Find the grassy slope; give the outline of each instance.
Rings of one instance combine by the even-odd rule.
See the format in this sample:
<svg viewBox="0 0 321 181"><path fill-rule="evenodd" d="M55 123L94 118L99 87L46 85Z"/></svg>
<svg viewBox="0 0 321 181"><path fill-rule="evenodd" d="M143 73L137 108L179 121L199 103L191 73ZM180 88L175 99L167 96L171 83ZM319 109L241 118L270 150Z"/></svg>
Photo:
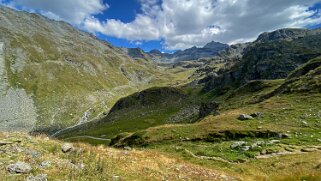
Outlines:
<svg viewBox="0 0 321 181"><path fill-rule="evenodd" d="M252 104L253 100L277 88L284 80L277 80L273 81L265 81L257 83L253 82L239 89L237 96L232 92L226 94L220 97L214 97L206 94L204 99L212 99L221 100L222 104L221 112L221 116L209 116L197 123L191 124L167 125L149 128L145 130L137 132L132 135L125 134L119 137L120 141L116 142L117 146L128 145L149 150L157 150L169 155L173 155L192 163L201 165L208 168L222 170L227 173L231 173L237 175L246 180L298 180L302 179L313 180L317 180L321 178L320 172L316 167L320 162L320 152L301 154L287 155L263 159L255 159L254 157L264 150L272 152L283 152L289 148L294 148L298 151L302 148L321 145L319 139L321 139L321 114L320 110L321 106L321 97L320 93L299 93L285 94L273 97L260 103ZM268 130L272 132L291 134L291 137L287 139L282 139L280 144L270 145L265 145L260 148L245 152L238 150L231 150L229 146L237 140L243 140L249 143L253 143L259 140L266 140L279 139L275 137L268 138L252 136L256 132L264 132ZM242 113L249 114L257 111L264 113L263 117L254 120L246 121L241 121L237 120L238 115ZM232 162L244 162L239 164L196 158L189 153L191 152L198 156L217 157ZM247 89L254 85L259 85L264 88L253 92L253 89ZM222 131L227 131L236 136L229 136L222 134ZM92 142L92 140L82 140L80 141ZM307 127L302 121L308 122ZM239 137L236 135L244 135Z"/></svg>
<svg viewBox="0 0 321 181"><path fill-rule="evenodd" d="M81 138L74 138L78 136L91 136L103 138L112 138L121 133L128 132L133 132L151 127L169 123L181 122L192 122L196 121L198 114L188 114L192 109L198 108L199 100L195 98L189 90L180 87L174 88L167 88L154 88L148 89L139 93L136 93L130 96L123 98L116 103L108 115L97 123L85 125L80 129L78 128L62 134L57 137L64 138L68 138L68 140L83 141L93 144L108 144L108 141L98 141L93 139L80 137ZM183 114L184 116L175 119L174 115ZM130 105L127 107L122 107L119 105L122 101L124 105ZM144 97L142 101L139 97Z"/></svg>
<svg viewBox="0 0 321 181"><path fill-rule="evenodd" d="M85 112L89 112L89 120L96 118L103 112L107 112L119 98L150 87L161 86L183 82L193 70L186 71L178 68L169 70L164 68L159 67L151 62L142 60L132 60L120 50L103 41L100 41L90 34L79 31L66 23L53 21L37 15L23 12L18 12L1 7L0 36L5 45L5 61L7 77L11 87L23 89L32 96L36 107L38 116L37 121L37 130L51 133L59 129L74 125L78 122Z"/></svg>
<svg viewBox="0 0 321 181"><path fill-rule="evenodd" d="M264 150L272 152L283 152L290 147L295 147L297 151L303 148L317 145L321 146L320 140L321 138L321 114L320 110L321 106L321 97L320 93L314 94L290 94L277 96L257 104L244 104L246 101L244 97L234 98L233 102L242 102L242 107L224 110L221 115L216 117L210 116L198 123L189 125L168 125L159 127L151 128L128 137L120 145L144 145L145 148L154 149L179 156L193 163L196 163L211 168L222 169L228 172L236 173L241 175L245 178L261 180L267 179L272 180L283 178L286 180L297 180L305 178L312 180L317 180L321 178L320 171L314 168L320 163L320 152L305 154L289 155L265 159L254 159L254 157ZM268 145L246 152L238 150L233 150L229 147L235 140L242 140L253 143L259 140L270 140L279 138L262 138L253 136L253 132L263 132L267 130L272 132L287 133L292 136L287 139L282 139L280 144L272 145ZM264 117L255 120L245 121L237 120L238 115L242 113L252 113L257 111L264 112ZM240 164L228 164L224 162L195 158L186 152L187 150L199 156L217 157L234 162L247 162ZM245 138L222 135L222 131L228 131L233 134L245 135ZM307 127L302 121L308 122ZM293 172L297 174L292 175Z"/></svg>
<svg viewBox="0 0 321 181"><path fill-rule="evenodd" d="M13 181L24 180L28 175L47 174L49 180L75 180L79 181L106 180L162 180L166 179L171 180L181 180L182 178L190 180L222 180L232 178L222 174L221 172L188 163L177 158L164 155L154 151L133 151L119 150L111 148L95 147L84 144L75 144L75 150L69 153L62 153L61 148L63 142L51 140L43 136L33 137L20 133L0 133L0 140L5 141L21 141L11 145L1 146L1 150L6 150L6 153L0 155L1 164L0 169L1 180L8 181ZM10 174L6 169L7 165L18 161L22 161L32 165L32 170L30 174ZM40 168L39 165L44 161L49 161L51 165L47 168ZM83 169L78 167L83 164ZM32 153L37 153L35 157Z"/></svg>
<svg viewBox="0 0 321 181"><path fill-rule="evenodd" d="M320 146L321 132L321 97L318 84L319 66L304 73L293 83L288 85L292 91L274 96L261 102L257 103L260 97L274 91L281 85L291 79L291 75L288 80L258 81L253 81L235 90L219 96L214 92L207 93L202 95L200 99L207 100L215 100L221 102L221 116L208 116L203 120L195 124L167 125L149 128L132 134L120 136L115 145L119 146L130 145L159 150L169 154L178 156L187 160L210 168L223 169L224 171L242 175L242 178L260 180L298 180L302 179L313 180L319 180L321 176L317 166L320 163L319 152L307 153L303 154L300 149L309 147ZM280 139L281 143L272 145L265 145L260 148L245 152L240 150L233 150L229 147L235 140L243 140L249 143L253 143L259 140L266 140L279 139L275 137L266 138L253 135L258 132L262 133L268 130L269 132L286 133L291 137L286 139ZM266 159L255 159L256 155L263 151L276 152L284 152L289 149L293 149L298 154L273 157ZM241 121L237 120L238 115L243 113L250 114L256 112L263 112L263 117L248 121ZM246 162L241 164L235 164L196 158L189 153L191 152L197 156L218 157L231 162ZM311 87L303 92L296 88L308 81L314 82ZM320 60L312 60L306 65L300 67L295 71L297 72L312 63Z"/></svg>

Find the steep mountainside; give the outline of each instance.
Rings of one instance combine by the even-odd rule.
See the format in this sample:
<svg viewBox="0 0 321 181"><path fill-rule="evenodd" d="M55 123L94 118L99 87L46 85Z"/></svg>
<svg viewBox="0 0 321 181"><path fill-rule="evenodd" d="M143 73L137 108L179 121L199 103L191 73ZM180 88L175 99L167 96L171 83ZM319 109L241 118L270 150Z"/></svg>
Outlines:
<svg viewBox="0 0 321 181"><path fill-rule="evenodd" d="M47 133L80 123L87 122L108 111L119 98L152 86L166 85L184 80L186 76L178 77L185 72L178 69L179 73L172 69L168 72L166 68L160 68L150 61L133 60L120 49L97 39L92 35L82 32L63 22L57 22L35 14L15 11L4 7L0 7L0 74L1 78L0 97L0 112L1 130L43 131Z"/></svg>
<svg viewBox="0 0 321 181"><path fill-rule="evenodd" d="M260 36L257 41L250 44L244 51L242 61L229 69L227 69L218 76L206 79L211 81L207 82L206 90L218 88L242 85L251 80L266 79L279 79L286 78L288 74L299 66L316 57L321 56L321 51L320 47L321 43L321 33L320 29L315 30L297 29L283 29L267 34L265 33ZM281 31L283 34L279 35Z"/></svg>

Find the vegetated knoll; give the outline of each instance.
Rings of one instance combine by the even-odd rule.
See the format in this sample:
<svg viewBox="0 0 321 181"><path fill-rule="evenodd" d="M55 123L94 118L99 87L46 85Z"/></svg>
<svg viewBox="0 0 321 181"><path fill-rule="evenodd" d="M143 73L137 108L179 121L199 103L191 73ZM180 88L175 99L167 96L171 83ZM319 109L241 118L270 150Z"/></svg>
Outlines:
<svg viewBox="0 0 321 181"><path fill-rule="evenodd" d="M180 68L169 70L163 67L159 67L150 61L132 59L122 51L106 42L99 40L92 35L78 30L65 22L51 20L39 15L14 10L0 6L0 57L2 64L0 64L0 105L5 108L1 110L0 119L3 123L0 130L17 130L53 133L64 128L93 120L109 110L119 98L150 87L173 84L177 84L186 80L190 72Z"/></svg>
<svg viewBox="0 0 321 181"><path fill-rule="evenodd" d="M247 82L252 80L273 79L283 79L287 77L289 73L308 61L321 55L321 37L320 30L282 29L284 30L279 30L266 34L262 34L258 39L258 40L250 44L245 50L241 61L229 69L226 70L217 76L212 76L211 78L207 78L208 82L205 88L206 91L231 87L237 87L243 85ZM277 32L283 32L284 36L276 36ZM302 33L292 33L297 31ZM269 38L263 38L265 37L271 37Z"/></svg>
<svg viewBox="0 0 321 181"><path fill-rule="evenodd" d="M178 87L174 88L172 87L161 87L157 88L151 88L120 99L116 103L107 115L103 118L94 122L75 127L71 129L68 129L55 136L62 138L76 140L84 136L91 136L101 138L112 138L119 133L128 132L132 132L154 126L172 123L188 123L196 121L198 116L198 105L197 101L190 98L184 90ZM89 138L88 142L96 144L95 140Z"/></svg>

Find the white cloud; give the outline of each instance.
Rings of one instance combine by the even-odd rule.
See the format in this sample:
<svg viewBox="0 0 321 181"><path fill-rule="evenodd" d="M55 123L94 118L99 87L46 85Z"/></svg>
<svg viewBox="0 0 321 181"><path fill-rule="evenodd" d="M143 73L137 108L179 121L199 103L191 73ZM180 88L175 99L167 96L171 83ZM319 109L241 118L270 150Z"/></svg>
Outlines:
<svg viewBox="0 0 321 181"><path fill-rule="evenodd" d="M107 20L103 22L93 18L87 19L84 25L90 30L96 32L100 32L104 34L130 40L164 40L164 47L169 50L188 48L195 45L202 46L211 40L220 41L226 43L236 43L248 41L255 39L261 32L274 30L279 28L292 27L303 27L321 23L320 15L313 18L310 17L318 12L308 9L319 0L268 0L270 1L262 0L164 0L161 2L158 0L139 0L142 4L142 14L138 14L133 22L127 23L112 19Z"/></svg>
<svg viewBox="0 0 321 181"><path fill-rule="evenodd" d="M128 40L153 40L158 39L162 36L160 36L160 31L157 24L153 19L148 16L142 15L137 15L135 20L133 22L129 23L124 23L118 20L112 19L110 19L105 22L101 22L95 18L93 17L87 18L84 23L84 27L88 30L92 32L98 32L102 33L106 35L113 36L119 38L124 38Z"/></svg>
<svg viewBox="0 0 321 181"><path fill-rule="evenodd" d="M319 12L308 8L321 0L214 0L138 0L141 4L142 13L138 14L132 22L126 23L116 19L98 20L93 15L100 13L108 8L108 5L104 4L102 0L57 0L53 1L47 0L11 0L12 4L21 6L28 9L32 9L41 10L41 13L54 19L62 19L80 26L88 31L101 33L107 35L120 38L124 38L133 42L137 41L140 42L151 40L162 40L164 48L169 50L178 49L184 49L194 46L202 46L208 42L213 40L228 43L236 43L248 41L255 39L261 32L274 30L279 28L292 27L304 27L311 25L320 24L321 20Z"/></svg>
<svg viewBox="0 0 321 181"><path fill-rule="evenodd" d="M76 25L80 24L87 18L92 15L100 13L105 10L109 7L106 3L105 5L102 0L10 0L10 7L17 7L17 6L21 7L25 10L32 11L36 10L47 17L60 20L64 20Z"/></svg>

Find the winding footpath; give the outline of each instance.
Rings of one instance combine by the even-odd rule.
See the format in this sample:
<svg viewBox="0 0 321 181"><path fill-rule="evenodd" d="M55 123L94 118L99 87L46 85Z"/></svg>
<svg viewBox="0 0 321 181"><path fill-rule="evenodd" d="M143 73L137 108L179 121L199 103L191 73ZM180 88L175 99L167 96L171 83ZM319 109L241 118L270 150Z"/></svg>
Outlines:
<svg viewBox="0 0 321 181"><path fill-rule="evenodd" d="M63 140L67 140L81 138L87 138L96 140L105 141L111 141L111 139L100 138L98 137L89 136L85 135L86 136L80 136L70 137Z"/></svg>

